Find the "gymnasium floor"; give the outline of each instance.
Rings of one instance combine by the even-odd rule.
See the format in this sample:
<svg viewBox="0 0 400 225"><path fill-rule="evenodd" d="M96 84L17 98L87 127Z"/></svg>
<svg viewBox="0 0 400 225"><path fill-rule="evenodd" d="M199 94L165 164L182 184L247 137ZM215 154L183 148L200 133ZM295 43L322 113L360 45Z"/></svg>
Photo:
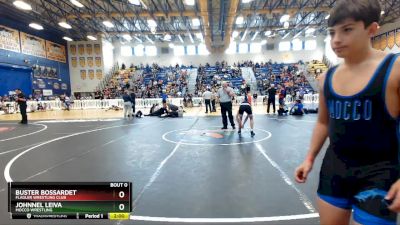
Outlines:
<svg viewBox="0 0 400 225"><path fill-rule="evenodd" d="M57 115L50 120L31 120L35 113L29 115L30 123L27 127L5 119L16 119L6 115L0 116L0 160L4 174L0 184L0 224L191 224L209 224L215 222L229 224L319 224L315 201L319 168L324 151L322 151L306 184L300 185L295 183L293 176L294 170L303 159L308 147L316 115L308 115L298 118L292 116L280 117L273 115L258 114L255 118L256 124L256 136L251 138L248 130L244 131L241 138L234 130L221 131L221 116L207 116L199 109L193 109L183 118L145 118L126 120L120 118L120 112L114 112L102 119L84 120L60 120ZM10 220L7 211L7 188L6 180L23 181L133 181L134 210L129 221L117 221L79 220L70 221L38 220L32 221ZM55 114L63 115L72 113L59 111ZM257 111L262 113L263 107L258 107Z"/></svg>

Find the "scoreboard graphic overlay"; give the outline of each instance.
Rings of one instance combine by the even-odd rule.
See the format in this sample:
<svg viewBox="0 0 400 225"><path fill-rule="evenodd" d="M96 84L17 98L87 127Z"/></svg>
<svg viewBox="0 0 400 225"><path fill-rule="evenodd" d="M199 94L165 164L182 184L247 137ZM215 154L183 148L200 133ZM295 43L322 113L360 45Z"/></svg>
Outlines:
<svg viewBox="0 0 400 225"><path fill-rule="evenodd" d="M8 184L9 201L8 208L12 219L115 219L119 220L128 219L132 208L132 182L78 182L74 183L68 182L12 182Z"/></svg>

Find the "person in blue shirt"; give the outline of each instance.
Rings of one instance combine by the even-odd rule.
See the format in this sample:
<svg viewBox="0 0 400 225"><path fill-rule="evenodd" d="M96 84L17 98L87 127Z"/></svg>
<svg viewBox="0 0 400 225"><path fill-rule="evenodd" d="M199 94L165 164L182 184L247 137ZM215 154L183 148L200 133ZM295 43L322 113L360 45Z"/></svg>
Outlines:
<svg viewBox="0 0 400 225"><path fill-rule="evenodd" d="M168 98L168 96L165 92L164 90L161 96L162 98L162 103L166 103L166 102Z"/></svg>
<svg viewBox="0 0 400 225"><path fill-rule="evenodd" d="M290 115L302 115L306 112L304 112L304 108L303 104L302 104L300 99L297 99L295 104L293 106L290 111Z"/></svg>

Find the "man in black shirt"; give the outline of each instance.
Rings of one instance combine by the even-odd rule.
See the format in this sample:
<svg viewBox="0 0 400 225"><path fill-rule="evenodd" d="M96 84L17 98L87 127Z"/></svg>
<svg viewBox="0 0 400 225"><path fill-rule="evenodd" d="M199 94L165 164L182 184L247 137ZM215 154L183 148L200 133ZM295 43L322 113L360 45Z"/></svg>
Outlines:
<svg viewBox="0 0 400 225"><path fill-rule="evenodd" d="M135 113L135 104L136 96L134 90L132 90L130 95L131 99L132 106L133 114Z"/></svg>
<svg viewBox="0 0 400 225"><path fill-rule="evenodd" d="M269 113L270 109L270 104L272 104L273 108L273 113L275 114L276 109L275 106L275 96L277 91L274 86L274 84L271 84L271 87L267 90L268 94L268 100L267 113Z"/></svg>
<svg viewBox="0 0 400 225"><path fill-rule="evenodd" d="M15 91L17 95L15 99L15 101L19 104L20 112L22 117L21 124L26 124L28 123L26 109L27 109L27 105L25 96L24 95L20 89L16 89L16 91Z"/></svg>

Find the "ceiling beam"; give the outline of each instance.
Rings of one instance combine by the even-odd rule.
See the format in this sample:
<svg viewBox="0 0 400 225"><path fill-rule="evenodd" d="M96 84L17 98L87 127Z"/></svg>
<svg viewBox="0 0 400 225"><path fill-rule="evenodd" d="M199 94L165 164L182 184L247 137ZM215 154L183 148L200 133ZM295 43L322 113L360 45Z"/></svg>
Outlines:
<svg viewBox="0 0 400 225"><path fill-rule="evenodd" d="M282 30L292 30L293 28L284 29L282 26L254 26L256 27L251 27L245 28L247 27L239 28L235 28L235 31L242 32L244 32L247 28L248 32L256 31L260 31L258 32L262 33L265 31L270 30L274 32ZM162 35L166 33L173 35L183 34L187 34L189 32L185 29L173 31L167 30L159 30L153 35ZM141 35L141 34L145 35L154 34L149 31L133 31L129 34L136 35ZM311 27L318 29L318 26L314 24L307 25L309 24L302 24L297 27L297 29L300 29L306 27L312 28ZM117 35L120 33L116 32L107 32L108 34L113 35ZM191 31L194 33L202 32L202 30L196 29Z"/></svg>
<svg viewBox="0 0 400 225"><path fill-rule="evenodd" d="M226 30L224 38L224 45L222 49L223 52L228 48L231 41L232 32L234 23L234 19L236 18L238 6L239 4L239 0L231 0L229 8L227 21Z"/></svg>
<svg viewBox="0 0 400 225"><path fill-rule="evenodd" d="M140 12L138 15L134 12L129 12L122 14L119 12L111 12L109 15L114 18L118 18L125 17L130 18L139 16L140 17L179 17L181 16L196 17L196 12L194 11L187 11L183 12L175 11L167 13L160 11L155 12L151 13L146 11L144 12ZM94 17L98 18L109 16L104 13L96 13ZM92 15L87 13L83 13L82 15L81 13L81 17L86 18L92 18ZM70 19L75 19L78 17L75 15L68 15L67 18Z"/></svg>
<svg viewBox="0 0 400 225"><path fill-rule="evenodd" d="M134 12L129 12L121 14L121 12L110 12L108 15L104 13L96 13L95 16L97 18L101 18L110 16L114 18L120 18L125 17L130 18L139 16L140 17L179 17L183 16L192 17L197 17L196 11L186 11L182 12L178 11L173 11L168 13L161 11L157 11L152 13L147 11L145 11L138 14ZM298 12L299 8L277 8L272 10L268 9L260 9L255 11L250 9L241 10L238 14L245 16L255 14L281 14L286 13L292 16ZM330 8L328 7L319 7L316 11L314 7L305 7L301 10L304 12L310 12L314 11L323 12L329 12ZM208 9L206 0L199 0L200 12L204 6ZM94 15L87 13L82 13L79 17L86 18L92 18ZM67 15L67 19L77 19L79 16L72 14ZM231 5L232 7L232 2L240 2L236 0L232 0ZM236 8L237 11L237 5Z"/></svg>
<svg viewBox="0 0 400 225"><path fill-rule="evenodd" d="M211 32L209 20L208 11L208 1L206 0L199 0L199 2L200 14L203 20L204 37L205 43L207 50L211 53L215 52L214 51L211 45Z"/></svg>
<svg viewBox="0 0 400 225"><path fill-rule="evenodd" d="M288 14L291 16L292 16L298 13L299 9L298 7L294 8L278 8L270 10L271 9L261 9L254 11L255 10L247 9L243 10L240 12L238 13L244 16L255 14L257 15L264 14ZM311 12L315 11L320 12L329 12L331 8L327 7L320 7L317 9L316 9L313 7L305 7L300 11L305 12Z"/></svg>

